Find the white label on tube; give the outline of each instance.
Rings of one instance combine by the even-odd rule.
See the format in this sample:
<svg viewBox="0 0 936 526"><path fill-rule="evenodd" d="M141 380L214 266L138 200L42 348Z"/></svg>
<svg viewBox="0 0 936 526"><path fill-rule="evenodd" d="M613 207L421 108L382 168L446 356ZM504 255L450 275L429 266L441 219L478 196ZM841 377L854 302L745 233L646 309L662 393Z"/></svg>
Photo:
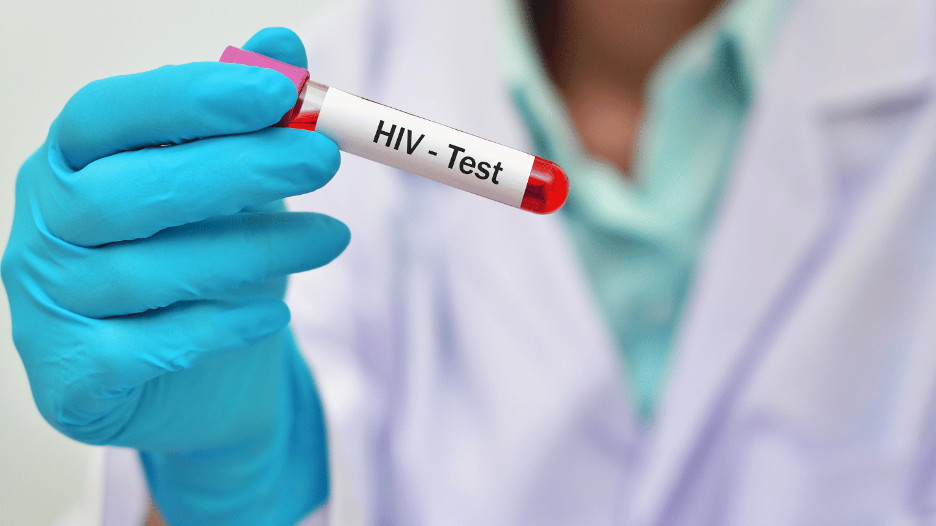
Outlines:
<svg viewBox="0 0 936 526"><path fill-rule="evenodd" d="M534 161L533 156L413 115L354 96L329 87L319 115L316 130L334 141L341 150L519 208L521 204Z"/></svg>

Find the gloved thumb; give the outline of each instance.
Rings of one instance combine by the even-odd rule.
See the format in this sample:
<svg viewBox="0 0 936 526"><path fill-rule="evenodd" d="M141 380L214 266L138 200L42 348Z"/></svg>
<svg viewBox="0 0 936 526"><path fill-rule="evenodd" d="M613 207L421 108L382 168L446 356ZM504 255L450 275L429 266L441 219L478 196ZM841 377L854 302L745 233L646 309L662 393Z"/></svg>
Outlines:
<svg viewBox="0 0 936 526"><path fill-rule="evenodd" d="M279 27L261 29L244 44L243 49L264 55L277 60L303 68L307 68L307 59L304 46L300 38L291 30Z"/></svg>

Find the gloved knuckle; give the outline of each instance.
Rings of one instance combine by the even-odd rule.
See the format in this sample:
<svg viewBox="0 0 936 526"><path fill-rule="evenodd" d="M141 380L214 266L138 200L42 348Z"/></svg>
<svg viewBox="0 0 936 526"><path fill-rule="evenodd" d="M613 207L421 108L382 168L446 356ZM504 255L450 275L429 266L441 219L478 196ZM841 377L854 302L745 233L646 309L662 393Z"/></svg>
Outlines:
<svg viewBox="0 0 936 526"><path fill-rule="evenodd" d="M96 137L100 136L101 130L96 128L93 124L92 112L100 108L102 101L102 93L106 94L108 85L113 79L100 79L92 82L79 89L66 103L53 125L52 133L64 159L69 166L74 169L80 169L88 160L76 154L82 149L82 145Z"/></svg>
<svg viewBox="0 0 936 526"><path fill-rule="evenodd" d="M84 260L81 265L77 265L71 270L72 278L68 293L67 308L84 317L99 319L138 313L149 309L161 307L139 291L147 289L145 284L153 277L153 267L141 260L138 253L122 250L122 246L115 245L100 249L90 249L94 256Z"/></svg>
<svg viewBox="0 0 936 526"><path fill-rule="evenodd" d="M96 234L108 226L108 220L114 207L114 203L110 202L111 197L103 192L98 191L100 187L93 187L88 180L91 174L83 174L89 177L77 177L68 189L67 208L60 207L50 216L56 218L55 222L50 226L55 236L70 244L84 247L101 245L110 240L104 240L96 239Z"/></svg>
<svg viewBox="0 0 936 526"><path fill-rule="evenodd" d="M124 278L118 274L111 272L105 267L100 269L91 269L86 272L69 272L70 279L66 281L55 291L57 300L64 309L84 317L98 319L121 314L118 310L120 305L114 302L114 298L123 298L119 294Z"/></svg>
<svg viewBox="0 0 936 526"><path fill-rule="evenodd" d="M22 261L21 251L17 249L17 244L11 235L11 239L0 261L0 280L4 285L7 291L17 284L21 275ZM11 301L11 311L14 306Z"/></svg>
<svg viewBox="0 0 936 526"><path fill-rule="evenodd" d="M63 380L56 388L47 390L42 402L37 399L37 404L43 417L52 427L73 440L93 445L105 445L115 443L126 423L126 415L119 411L103 410L100 403L101 398L100 393L94 392L99 381L90 375L73 375Z"/></svg>
<svg viewBox="0 0 936 526"><path fill-rule="evenodd" d="M73 380L60 380L40 391L35 389L33 392L37 408L44 419L54 428L70 438L81 441L83 433L83 425L75 419L69 416L75 413L72 405L77 395Z"/></svg>
<svg viewBox="0 0 936 526"><path fill-rule="evenodd" d="M57 141L49 141L41 148L24 163L17 180L18 192L15 214L20 226L34 225L33 232L38 232L40 238L51 236L67 241L67 234L72 230L83 226L72 219L76 205L72 188L81 181L76 172L67 166Z"/></svg>
<svg viewBox="0 0 936 526"><path fill-rule="evenodd" d="M69 130L76 126L80 126L85 120L86 109L96 107L94 100L99 92L105 89L109 79L100 79L88 83L73 94L66 103L57 120L62 129Z"/></svg>

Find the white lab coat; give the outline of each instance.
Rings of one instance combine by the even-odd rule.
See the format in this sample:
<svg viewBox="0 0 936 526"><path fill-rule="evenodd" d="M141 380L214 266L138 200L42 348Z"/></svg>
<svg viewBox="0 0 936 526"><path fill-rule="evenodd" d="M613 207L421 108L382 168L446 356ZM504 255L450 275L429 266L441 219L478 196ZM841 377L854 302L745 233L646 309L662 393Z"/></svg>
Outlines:
<svg viewBox="0 0 936 526"><path fill-rule="evenodd" d="M933 102L936 5L927 0L800 0L790 9L767 79L756 101L692 289L656 423L645 433L636 429L616 350L598 315L560 217L532 215L347 155L336 179L324 190L290 200L293 209L324 211L347 222L354 236L347 252L326 268L293 277L289 296L295 333L317 376L328 415L334 479L330 515L333 524L462 525L652 525L927 524L936 522L936 107ZM531 143L497 72L492 0L352 0L303 28L313 79L503 143L528 150ZM121 524L127 508L126 453L112 452L105 510L111 524Z"/></svg>

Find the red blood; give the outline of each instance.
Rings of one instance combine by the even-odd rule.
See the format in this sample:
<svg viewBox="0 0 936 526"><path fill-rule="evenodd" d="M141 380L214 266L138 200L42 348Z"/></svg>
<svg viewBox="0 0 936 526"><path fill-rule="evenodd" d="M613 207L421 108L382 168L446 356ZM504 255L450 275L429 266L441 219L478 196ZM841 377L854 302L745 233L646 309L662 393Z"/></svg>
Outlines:
<svg viewBox="0 0 936 526"><path fill-rule="evenodd" d="M311 131L315 131L315 130L319 116L319 111L301 112L287 124L287 127Z"/></svg>
<svg viewBox="0 0 936 526"><path fill-rule="evenodd" d="M569 183L566 174L557 164L536 156L531 170L524 196L521 205L521 209L540 214L549 214L559 209L566 201L569 190Z"/></svg>

